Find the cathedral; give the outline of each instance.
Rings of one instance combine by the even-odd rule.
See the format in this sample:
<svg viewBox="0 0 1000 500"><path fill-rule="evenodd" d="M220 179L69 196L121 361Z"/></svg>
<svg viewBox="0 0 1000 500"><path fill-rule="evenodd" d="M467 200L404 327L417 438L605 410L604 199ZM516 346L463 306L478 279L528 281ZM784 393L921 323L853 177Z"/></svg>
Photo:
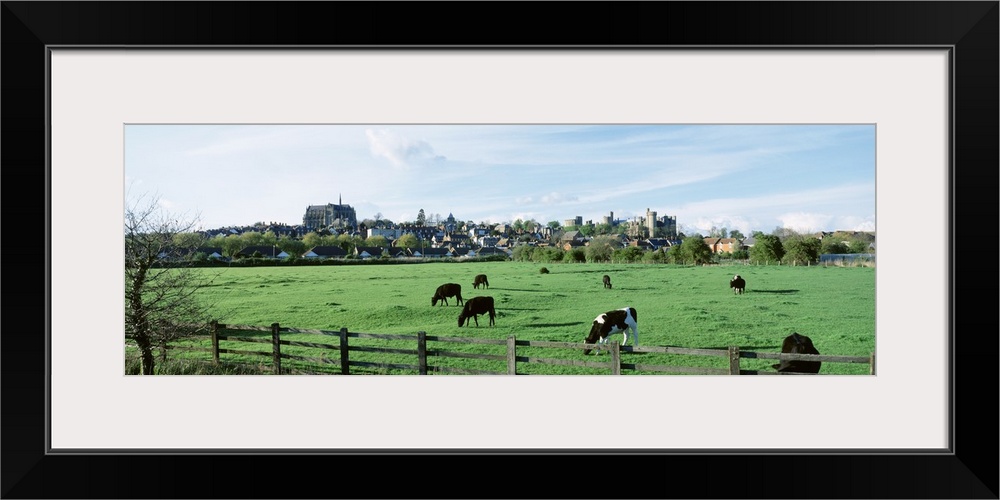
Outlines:
<svg viewBox="0 0 1000 500"><path fill-rule="evenodd" d="M311 231L328 227L341 228L357 228L357 219L355 209L349 205L343 205L342 198L338 200L338 204L313 205L308 206L303 217L303 224L307 231Z"/></svg>

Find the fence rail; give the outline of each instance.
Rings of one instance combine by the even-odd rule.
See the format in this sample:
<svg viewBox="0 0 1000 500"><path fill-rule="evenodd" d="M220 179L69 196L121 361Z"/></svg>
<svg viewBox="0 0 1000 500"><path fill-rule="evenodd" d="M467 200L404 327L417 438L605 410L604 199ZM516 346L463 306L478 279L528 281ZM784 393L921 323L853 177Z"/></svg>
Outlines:
<svg viewBox="0 0 1000 500"><path fill-rule="evenodd" d="M282 366L283 359L325 366L334 366L334 374L351 374L351 367L414 371L422 376L431 373L450 373L492 375L517 375L519 364L556 365L595 368L619 375L625 370L665 373L721 375L786 375L776 371L741 368L740 359L798 360L838 363L868 364L870 375L875 375L875 353L868 356L847 356L796 354L744 351L735 346L724 349L708 349L661 346L622 346L614 341L599 350L608 354L607 361L567 359L524 354L519 348L598 350L594 344L569 342L521 340L512 335L505 339L489 339L427 335L425 331L411 335L353 332L345 328L336 331L281 327L277 322L268 327L245 325L227 325L214 322L210 325L211 348L168 344L165 349L211 353L212 364L220 365L222 355L255 356L270 360L271 373L331 373L299 368L293 370ZM622 362L622 352L636 353L675 354L724 358L723 367L708 367ZM502 362L506 367L501 370L487 370L429 364L435 358L486 360ZM479 352L464 352L427 347L429 343L497 346L503 349L503 354L490 354ZM351 353L376 353L412 356L416 362L397 363L375 362L352 359ZM352 345L349 339L369 339L412 342L412 347L395 347ZM318 342L282 339L282 334L308 334L332 337L336 342ZM322 354L313 356L282 352L283 345L318 350ZM250 344L271 344L271 349L267 351L238 348ZM269 331L269 338L248 336Z"/></svg>

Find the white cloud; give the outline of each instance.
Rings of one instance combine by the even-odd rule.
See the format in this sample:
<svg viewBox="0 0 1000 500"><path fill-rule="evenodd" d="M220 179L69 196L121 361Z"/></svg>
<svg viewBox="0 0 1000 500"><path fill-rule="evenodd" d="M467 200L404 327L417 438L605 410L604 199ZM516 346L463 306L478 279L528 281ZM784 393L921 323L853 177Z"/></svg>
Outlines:
<svg viewBox="0 0 1000 500"><path fill-rule="evenodd" d="M550 193L542 196L540 202L547 205L574 202L578 199L576 196L568 196L561 193L555 192Z"/></svg>
<svg viewBox="0 0 1000 500"><path fill-rule="evenodd" d="M428 161L444 161L446 157L435 155L433 148L430 144L422 140L413 140L388 130L380 130L366 129L365 133L367 138L370 152L375 158L386 158L395 168L408 169L417 164Z"/></svg>
<svg viewBox="0 0 1000 500"><path fill-rule="evenodd" d="M799 233L811 233L821 231L828 226L833 219L832 215L799 212L793 213L780 214L776 217L781 223L781 227L791 229Z"/></svg>
<svg viewBox="0 0 1000 500"><path fill-rule="evenodd" d="M728 231L738 230L745 236L750 236L754 230L760 230L758 221L739 216L717 216L713 217L699 217L692 224L683 226L688 230L679 229L686 234L690 234L695 232L700 233L706 236L710 234L713 227L720 229L724 228Z"/></svg>
<svg viewBox="0 0 1000 500"><path fill-rule="evenodd" d="M875 216L863 217L856 217L848 216L846 217L839 217L835 219L834 226L836 230L864 231L869 232L875 231Z"/></svg>

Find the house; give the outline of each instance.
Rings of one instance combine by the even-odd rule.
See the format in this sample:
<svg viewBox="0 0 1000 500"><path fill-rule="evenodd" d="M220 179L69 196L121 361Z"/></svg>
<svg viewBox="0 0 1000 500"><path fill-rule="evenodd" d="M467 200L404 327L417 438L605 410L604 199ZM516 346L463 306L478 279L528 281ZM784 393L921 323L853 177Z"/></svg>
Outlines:
<svg viewBox="0 0 1000 500"><path fill-rule="evenodd" d="M368 247L358 246L355 250L355 254L360 258L364 259L371 258L378 258L382 256L387 250L386 248L378 247Z"/></svg>
<svg viewBox="0 0 1000 500"><path fill-rule="evenodd" d="M234 254L234 258L248 258L252 257L267 258L286 258L290 256L275 245L252 245L245 248Z"/></svg>
<svg viewBox="0 0 1000 500"><path fill-rule="evenodd" d="M406 248L402 247L390 247L386 249L388 252L390 257L394 258L398 258L409 257L409 253Z"/></svg>
<svg viewBox="0 0 1000 500"><path fill-rule="evenodd" d="M650 250L654 250L653 246L648 239L642 240L637 239L629 241L628 246L637 247L647 251Z"/></svg>
<svg viewBox="0 0 1000 500"><path fill-rule="evenodd" d="M449 249L445 248L426 248L420 249L414 248L409 251L413 257L440 258L449 256Z"/></svg>
<svg viewBox="0 0 1000 500"><path fill-rule="evenodd" d="M661 238L650 238L646 240L646 242L652 250L658 250L661 248L668 249L673 243L669 239Z"/></svg>
<svg viewBox="0 0 1000 500"><path fill-rule="evenodd" d="M488 228L481 227L477 227L469 230L468 236L472 239L477 239L490 234L491 230Z"/></svg>
<svg viewBox="0 0 1000 500"><path fill-rule="evenodd" d="M564 233L560 239L560 241L564 242L569 241L583 241L584 235L579 231L573 230L575 231L568 231Z"/></svg>
<svg viewBox="0 0 1000 500"><path fill-rule="evenodd" d="M210 260L222 260L223 258L222 252L223 252L222 248L218 247L199 247L193 252L196 254L204 254Z"/></svg>
<svg viewBox="0 0 1000 500"><path fill-rule="evenodd" d="M494 247L485 247L477 251L477 256L481 257L497 255L503 255L507 257L511 256L510 252L508 252L502 249Z"/></svg>
<svg viewBox="0 0 1000 500"><path fill-rule="evenodd" d="M732 238L728 238L708 237L703 239L713 253L731 253L740 250L741 246L739 240Z"/></svg>
<svg viewBox="0 0 1000 500"><path fill-rule="evenodd" d="M449 233L444 237L442 242L448 244L452 247L466 247L470 245L470 240L469 236L465 234L455 233Z"/></svg>
<svg viewBox="0 0 1000 500"><path fill-rule="evenodd" d="M481 236L477 241L480 246L485 247L494 247L498 245L500 238L495 236Z"/></svg>
<svg viewBox="0 0 1000 500"><path fill-rule="evenodd" d="M739 240L732 238L720 238L718 244L718 248L717 252L722 252L731 253L737 251L741 249Z"/></svg>
<svg viewBox="0 0 1000 500"><path fill-rule="evenodd" d="M586 246L584 242L580 240L571 240L567 241L562 241L561 248L565 251L570 251L574 249L582 249Z"/></svg>
<svg viewBox="0 0 1000 500"><path fill-rule="evenodd" d="M317 246L310 249L302 255L303 258L316 259L343 258L347 256L347 252L339 246L333 245L328 246Z"/></svg>

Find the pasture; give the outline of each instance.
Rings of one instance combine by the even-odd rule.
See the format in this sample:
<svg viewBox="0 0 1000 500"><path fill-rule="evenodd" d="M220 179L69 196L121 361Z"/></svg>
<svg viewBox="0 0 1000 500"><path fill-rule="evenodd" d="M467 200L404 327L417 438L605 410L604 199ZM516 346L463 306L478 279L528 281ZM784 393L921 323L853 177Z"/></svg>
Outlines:
<svg viewBox="0 0 1000 500"><path fill-rule="evenodd" d="M540 264L515 262L471 262L368 266L320 266L199 269L214 279L212 285L201 289L197 298L211 306L219 323L264 326L277 322L286 327L335 331L345 327L353 332L411 334L424 330L428 335L501 339L513 334L520 340L583 342L596 315L625 306L636 307L641 345L718 349L737 346L743 351L780 352L782 340L794 331L810 337L823 355L866 356L875 351L875 269L863 267L719 266L699 267L632 264L544 264L551 273L539 274ZM480 316L480 326L458 326L459 307L453 299L432 307L431 299L438 285L451 282L462 284L463 299L487 295L495 297L496 325L492 327ZM625 352L622 359L646 363L666 362L694 366L718 366L719 360L705 357ZM589 374L586 368L531 364L525 371L532 374ZM866 365L824 363L821 374L868 374ZM500 370L482 360L440 359L440 364ZM746 279L746 293L736 296L728 283L735 273ZM557 354L548 351L545 356L587 359L581 351L565 350ZM765 370L774 360L744 360L748 368ZM491 288L473 288L473 279L478 274L487 274ZM369 360L397 363L396 355L367 353ZM468 345L462 348L490 353L489 346ZM614 288L604 288L602 276L610 275ZM205 354L177 352L177 356L201 357ZM371 372L393 374L392 369ZM620 333L610 339L621 341ZM389 340L378 344L392 346Z"/></svg>

